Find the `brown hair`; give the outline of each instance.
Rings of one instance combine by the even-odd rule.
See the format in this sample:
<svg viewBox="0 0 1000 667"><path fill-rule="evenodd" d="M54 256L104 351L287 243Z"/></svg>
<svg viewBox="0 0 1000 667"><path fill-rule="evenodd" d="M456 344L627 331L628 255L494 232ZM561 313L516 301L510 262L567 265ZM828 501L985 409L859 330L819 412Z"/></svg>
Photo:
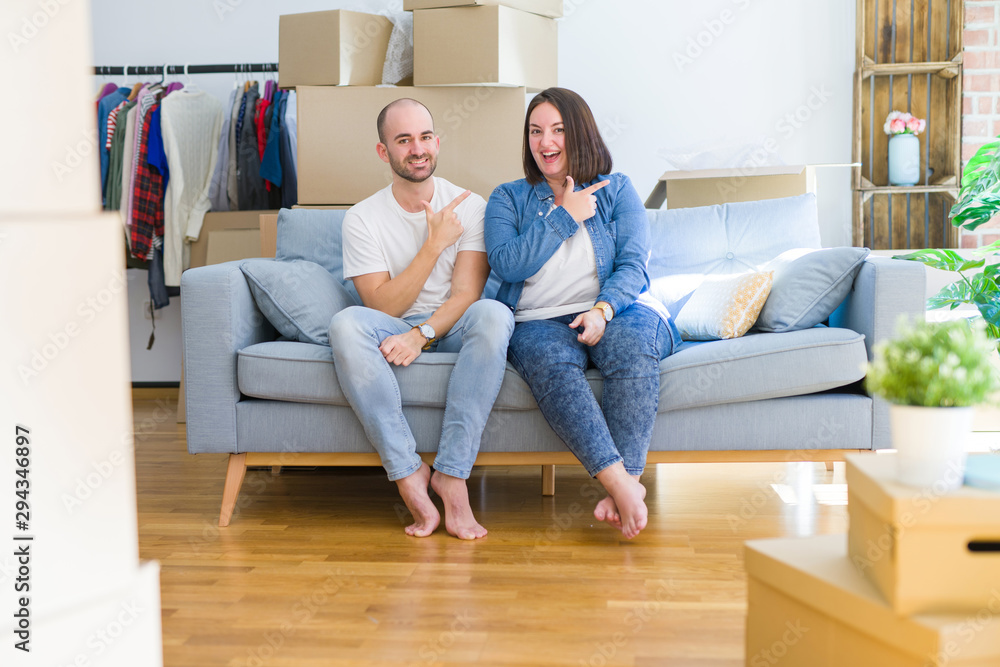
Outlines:
<svg viewBox="0 0 1000 667"><path fill-rule="evenodd" d="M610 152L602 138L590 108L580 95L566 88L552 87L537 94L530 102L525 117L522 156L523 168L527 181L533 185L540 183L544 178L531 152L529 142L529 123L531 114L536 107L547 102L552 104L559 112L563 120L568 173L577 183L585 183L594 180L599 175L606 175L612 172L613 162Z"/></svg>
<svg viewBox="0 0 1000 667"><path fill-rule="evenodd" d="M431 118L433 126L433 117L429 109L422 103L417 100L410 98L401 98L391 102L382 109L377 118L377 130L380 143L387 145L385 134L385 126L388 113L392 108L401 104L406 103L423 107Z"/></svg>

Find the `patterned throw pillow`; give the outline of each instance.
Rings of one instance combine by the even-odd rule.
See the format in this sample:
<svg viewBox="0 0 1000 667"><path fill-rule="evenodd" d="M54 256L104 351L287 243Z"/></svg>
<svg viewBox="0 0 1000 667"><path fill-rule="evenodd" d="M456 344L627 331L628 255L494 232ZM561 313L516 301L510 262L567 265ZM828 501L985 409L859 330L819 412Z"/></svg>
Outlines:
<svg viewBox="0 0 1000 667"><path fill-rule="evenodd" d="M714 340L740 337L752 327L766 301L772 285L773 271L720 276L709 276L693 293L678 315L675 322L684 340Z"/></svg>

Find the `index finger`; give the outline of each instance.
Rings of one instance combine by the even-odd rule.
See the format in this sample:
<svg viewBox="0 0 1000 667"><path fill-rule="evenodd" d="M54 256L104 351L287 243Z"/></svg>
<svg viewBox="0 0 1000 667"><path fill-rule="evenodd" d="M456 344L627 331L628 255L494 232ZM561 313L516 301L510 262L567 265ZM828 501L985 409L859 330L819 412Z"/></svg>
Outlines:
<svg viewBox="0 0 1000 667"><path fill-rule="evenodd" d="M458 196L442 210L452 211L469 196L470 196L471 192L470 190L466 190Z"/></svg>
<svg viewBox="0 0 1000 667"><path fill-rule="evenodd" d="M585 193L590 194L610 184L610 180L605 180L595 184L582 191Z"/></svg>

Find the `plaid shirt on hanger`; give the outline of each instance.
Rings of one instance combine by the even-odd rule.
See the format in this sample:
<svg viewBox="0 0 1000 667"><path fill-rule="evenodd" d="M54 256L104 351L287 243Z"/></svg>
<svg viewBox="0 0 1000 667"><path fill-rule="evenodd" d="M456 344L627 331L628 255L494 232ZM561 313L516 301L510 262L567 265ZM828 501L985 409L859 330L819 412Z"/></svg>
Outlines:
<svg viewBox="0 0 1000 667"><path fill-rule="evenodd" d="M133 200L131 236L131 251L133 256L143 260L149 259L154 237L164 235L164 202L163 177L157 168L148 162L148 145L149 129L154 111L158 108L160 103L156 102L144 117L142 132L145 140L140 143L139 152L136 156L138 162Z"/></svg>

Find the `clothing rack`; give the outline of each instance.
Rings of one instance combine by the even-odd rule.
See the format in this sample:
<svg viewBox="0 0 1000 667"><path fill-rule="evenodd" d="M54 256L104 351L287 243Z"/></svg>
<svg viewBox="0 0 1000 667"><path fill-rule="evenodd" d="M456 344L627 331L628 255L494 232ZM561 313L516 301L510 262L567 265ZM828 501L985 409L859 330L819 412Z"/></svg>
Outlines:
<svg viewBox="0 0 1000 667"><path fill-rule="evenodd" d="M145 76L170 74L175 75L224 73L231 73L278 72L278 63L248 63L244 64L183 65L165 65L143 66L130 65L120 66L94 66L94 75L140 75Z"/></svg>

